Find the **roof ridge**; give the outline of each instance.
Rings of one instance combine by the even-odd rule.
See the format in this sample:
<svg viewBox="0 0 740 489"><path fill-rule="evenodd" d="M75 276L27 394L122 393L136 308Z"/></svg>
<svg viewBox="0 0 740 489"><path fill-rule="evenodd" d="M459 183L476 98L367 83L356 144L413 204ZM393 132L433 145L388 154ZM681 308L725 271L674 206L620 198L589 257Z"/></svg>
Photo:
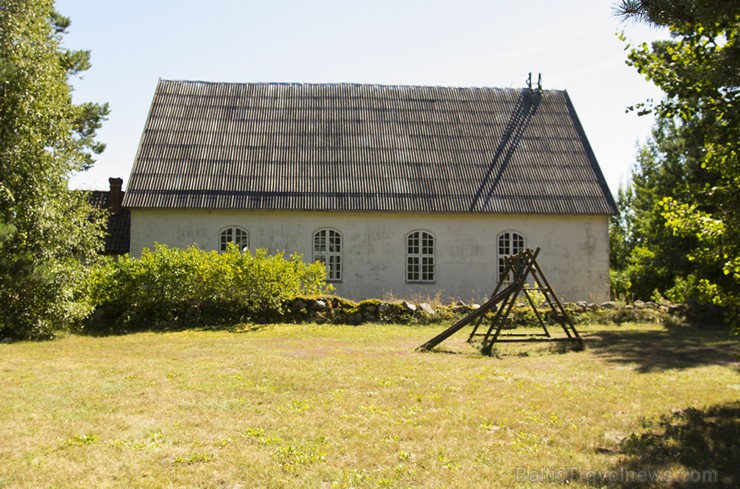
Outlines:
<svg viewBox="0 0 740 489"><path fill-rule="evenodd" d="M166 79L160 78L160 82L188 84L219 85L240 85L263 86L307 87L370 87L396 89L437 89L458 90L515 91L530 90L526 87L502 87L486 86L434 85L404 84L367 83L361 82L239 82L177 79ZM543 89L542 92L565 92L565 89Z"/></svg>

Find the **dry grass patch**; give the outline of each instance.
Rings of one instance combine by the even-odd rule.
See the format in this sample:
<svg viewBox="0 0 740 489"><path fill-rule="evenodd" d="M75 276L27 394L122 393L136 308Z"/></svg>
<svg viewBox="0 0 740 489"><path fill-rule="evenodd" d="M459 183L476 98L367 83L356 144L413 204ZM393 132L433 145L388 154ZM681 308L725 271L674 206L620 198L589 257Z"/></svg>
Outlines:
<svg viewBox="0 0 740 489"><path fill-rule="evenodd" d="M547 346L508 346L497 349L492 357L482 356L464 342L464 333L443 344L444 352L418 353L413 350L443 328L439 327L278 325L240 332L146 333L104 338L69 336L53 342L0 345L0 487L425 487L475 487L550 486L553 478L573 477L572 486L610 485L596 478L627 467L635 472L641 444L636 439L625 449L631 433L646 439L648 421L691 408L734 405L740 388L736 344L716 332L666 331L655 325L628 325L618 329L593 326L582 330L589 348L583 352L560 353ZM681 464L670 467L674 474L698 468ZM658 459L644 460L645 467L660 471ZM706 469L728 470L719 461ZM723 473L726 482L738 474Z"/></svg>

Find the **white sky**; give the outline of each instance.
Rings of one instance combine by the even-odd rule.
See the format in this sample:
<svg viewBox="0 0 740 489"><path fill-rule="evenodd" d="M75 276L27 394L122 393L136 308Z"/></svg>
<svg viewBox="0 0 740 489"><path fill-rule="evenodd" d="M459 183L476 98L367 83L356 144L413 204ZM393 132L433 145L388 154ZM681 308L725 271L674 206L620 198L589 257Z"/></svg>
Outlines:
<svg viewBox="0 0 740 489"><path fill-rule="evenodd" d="M622 31L633 44L665 37L666 33L636 24L623 24L612 14L613 0L382 0L364 1L342 0L309 1L201 0L56 0L57 11L73 20L64 44L67 48L91 50L93 67L73 82L75 101L110 102L111 114L98 136L108 147L91 170L74 176L70 186L81 189L108 189L108 177L122 177L126 185L157 81L163 79L245 82L339 82L403 85L524 87L528 73L542 74L544 88L567 89L613 194L628 179L636 151L636 143L647 138L653 120L625 112L626 107L649 98L660 99L660 92L625 63L626 50L615 34Z"/></svg>

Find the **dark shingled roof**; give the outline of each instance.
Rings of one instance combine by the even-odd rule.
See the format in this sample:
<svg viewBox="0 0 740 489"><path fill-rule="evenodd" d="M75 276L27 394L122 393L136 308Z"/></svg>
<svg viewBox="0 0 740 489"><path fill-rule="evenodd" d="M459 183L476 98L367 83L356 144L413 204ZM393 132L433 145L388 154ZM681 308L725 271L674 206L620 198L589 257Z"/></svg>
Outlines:
<svg viewBox="0 0 740 489"><path fill-rule="evenodd" d="M566 91L548 90L330 84L216 83L161 80L155 93L123 204L130 208L228 209L514 213L610 215L617 209Z"/></svg>
<svg viewBox="0 0 740 489"><path fill-rule="evenodd" d="M111 209L109 191L90 191L87 198L89 203L94 207L111 211L109 215L108 217L107 224L104 248L104 253L112 255L123 254L130 252L130 210L126 208L121 209L114 213Z"/></svg>

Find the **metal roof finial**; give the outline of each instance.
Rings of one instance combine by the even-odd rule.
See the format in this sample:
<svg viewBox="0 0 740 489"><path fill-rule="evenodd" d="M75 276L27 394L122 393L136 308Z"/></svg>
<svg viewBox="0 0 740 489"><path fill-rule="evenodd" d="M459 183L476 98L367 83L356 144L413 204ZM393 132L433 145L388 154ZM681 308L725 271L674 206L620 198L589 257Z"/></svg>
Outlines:
<svg viewBox="0 0 740 489"><path fill-rule="evenodd" d="M532 74L530 71L526 84L530 91L535 91L535 89L533 89ZM538 78L536 91L541 92L542 92L542 77L541 72L539 75L538 73Z"/></svg>

